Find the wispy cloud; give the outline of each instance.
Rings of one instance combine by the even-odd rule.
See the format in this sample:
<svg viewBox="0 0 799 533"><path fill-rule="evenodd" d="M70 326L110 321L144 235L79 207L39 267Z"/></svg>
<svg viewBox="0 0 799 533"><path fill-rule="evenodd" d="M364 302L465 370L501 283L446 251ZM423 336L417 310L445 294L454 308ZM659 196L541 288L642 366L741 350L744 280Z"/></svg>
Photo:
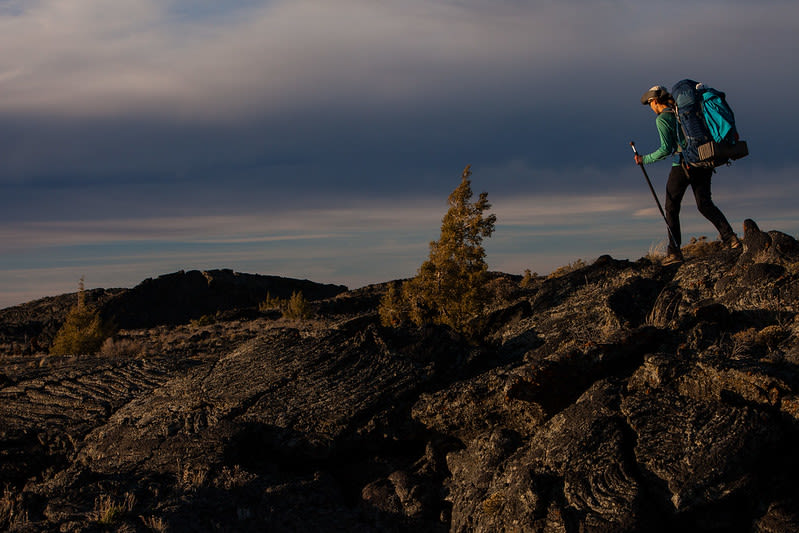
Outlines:
<svg viewBox="0 0 799 533"><path fill-rule="evenodd" d="M428 253L428 243L436 238L446 206L437 201L421 200L414 204L371 203L330 209L285 210L268 213L141 219L119 219L26 223L0 231L0 247L4 252L0 264L0 307L51 294L72 291L78 278L84 274L93 286L131 286L144 278L183 269L232 268L239 271L299 277L354 287L413 275ZM544 273L579 258L591 259L607 252L615 257L637 259L664 238L665 228L647 190L621 195L581 195L489 196L498 219L496 234L485 242L490 268L520 274L526 267ZM745 218L755 218L764 229L778 229L790 233L799 233L799 215L789 201L779 206L767 194L756 202L729 191L720 182L717 200L735 227ZM715 238L713 228L685 199L683 213L683 234Z"/></svg>
<svg viewBox="0 0 799 533"><path fill-rule="evenodd" d="M353 200L352 205L327 208L285 209L278 206L262 212L254 212L166 217L37 221L33 220L11 223L0 228L0 248L7 251L49 247L134 243L234 244L357 238L364 235L379 234L385 238L405 234L434 236L447 207L443 201L424 198L393 203L382 200ZM498 216L498 227L569 232L581 227L586 232L594 231L597 221L616 219L656 219L661 216L644 184L635 191L609 194L582 194L546 193L535 195L489 195L493 213ZM743 195L734 181L728 184L719 178L714 199L731 212L749 218L789 219L798 215L790 199L799 193L799 186L785 186L783 180L764 184ZM684 216L692 217L690 189L684 201Z"/></svg>
<svg viewBox="0 0 799 533"><path fill-rule="evenodd" d="M421 206L401 207L384 206L380 207L355 207L346 209L274 210L257 214L203 215L148 218L85 220L28 221L9 224L0 229L0 249L7 251L53 246L62 247L95 244L150 242L173 242L211 244L253 243L352 237L359 233L389 230L393 228L409 231L433 227L442 214L440 206Z"/></svg>

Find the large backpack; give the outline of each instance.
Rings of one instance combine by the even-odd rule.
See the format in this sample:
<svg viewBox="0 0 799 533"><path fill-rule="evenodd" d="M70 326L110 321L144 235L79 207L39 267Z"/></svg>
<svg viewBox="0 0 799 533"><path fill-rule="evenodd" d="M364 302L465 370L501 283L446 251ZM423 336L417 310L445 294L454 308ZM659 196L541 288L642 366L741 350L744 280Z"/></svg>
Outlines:
<svg viewBox="0 0 799 533"><path fill-rule="evenodd" d="M727 103L724 93L689 79L685 79L674 85L671 92L676 104L675 109L676 115L685 139L685 146L682 152L685 162L692 166L713 168L748 155L747 142L739 140L733 112Z"/></svg>

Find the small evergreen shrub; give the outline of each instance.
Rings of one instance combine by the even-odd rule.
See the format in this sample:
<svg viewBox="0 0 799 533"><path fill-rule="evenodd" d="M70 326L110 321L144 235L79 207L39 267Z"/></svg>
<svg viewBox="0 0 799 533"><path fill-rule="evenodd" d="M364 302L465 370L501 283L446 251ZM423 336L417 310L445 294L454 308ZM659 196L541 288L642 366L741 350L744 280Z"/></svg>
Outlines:
<svg viewBox="0 0 799 533"><path fill-rule="evenodd" d="M314 315L310 305L301 292L294 291L283 310L283 317L294 320L305 320L310 318Z"/></svg>
<svg viewBox="0 0 799 533"><path fill-rule="evenodd" d="M96 310L87 305L83 278L81 278L79 284L78 300L77 305L71 308L65 319L64 323L58 331L50 348L50 355L65 355L94 354L100 349L105 339L112 335L114 328L103 321Z"/></svg>
<svg viewBox="0 0 799 533"><path fill-rule="evenodd" d="M259 304L259 311L264 312L278 310L282 313L282 317L293 320L303 320L312 318L313 314L313 309L308 301L300 291L294 291L289 299L284 299L276 297L272 297L270 293L267 293L266 299Z"/></svg>
<svg viewBox="0 0 799 533"><path fill-rule="evenodd" d="M409 308L403 295L403 287L398 283L391 283L387 289L381 300L378 310L382 325L394 327L400 326L409 318Z"/></svg>
<svg viewBox="0 0 799 533"><path fill-rule="evenodd" d="M538 272L533 272L529 269L525 269L523 277L519 285L523 288L530 288L534 287L538 278Z"/></svg>

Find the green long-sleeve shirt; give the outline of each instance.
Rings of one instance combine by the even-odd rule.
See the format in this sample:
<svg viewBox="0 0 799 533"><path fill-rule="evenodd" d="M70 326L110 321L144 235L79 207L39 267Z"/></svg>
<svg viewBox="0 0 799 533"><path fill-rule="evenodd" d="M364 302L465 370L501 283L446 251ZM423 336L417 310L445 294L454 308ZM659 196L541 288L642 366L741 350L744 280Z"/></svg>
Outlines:
<svg viewBox="0 0 799 533"><path fill-rule="evenodd" d="M643 164L650 164L665 159L674 154L672 166L679 166L679 156L675 153L682 149L678 143L683 141L677 122L675 113L671 110L665 110L656 116L656 124L660 139L660 147L652 153L643 156Z"/></svg>

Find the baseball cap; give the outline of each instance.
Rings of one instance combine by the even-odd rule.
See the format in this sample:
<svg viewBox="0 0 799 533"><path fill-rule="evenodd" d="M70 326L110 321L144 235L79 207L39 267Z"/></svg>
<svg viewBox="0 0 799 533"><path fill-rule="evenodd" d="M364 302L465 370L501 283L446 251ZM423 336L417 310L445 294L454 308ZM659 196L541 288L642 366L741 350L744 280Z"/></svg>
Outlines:
<svg viewBox="0 0 799 533"><path fill-rule="evenodd" d="M661 98L670 94L665 87L658 85L652 87L642 95L641 100L642 105L648 105L651 100L657 98Z"/></svg>

